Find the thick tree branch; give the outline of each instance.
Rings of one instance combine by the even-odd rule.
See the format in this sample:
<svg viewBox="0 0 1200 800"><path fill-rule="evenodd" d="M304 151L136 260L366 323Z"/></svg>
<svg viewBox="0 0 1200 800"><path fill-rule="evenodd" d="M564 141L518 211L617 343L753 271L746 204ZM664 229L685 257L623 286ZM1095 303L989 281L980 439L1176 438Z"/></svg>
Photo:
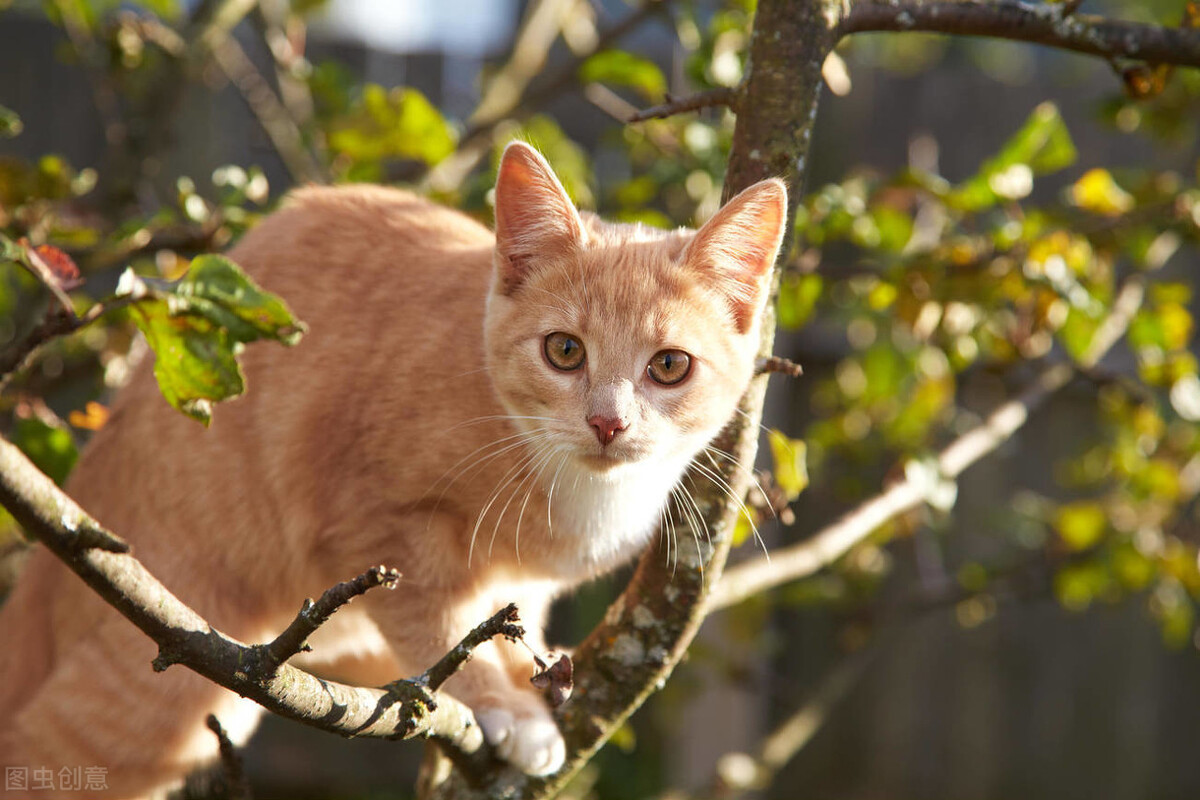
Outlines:
<svg viewBox="0 0 1200 800"><path fill-rule="evenodd" d="M1127 59L1153 63L1200 67L1200 31L1113 20L1097 16L1075 14L1061 4L1026 2L973 0L861 0L856 2L841 22L838 30L841 35L869 32L925 32L1001 38L1044 45L1109 59Z"/></svg>
<svg viewBox="0 0 1200 800"><path fill-rule="evenodd" d="M351 686L321 679L285 663L261 670L263 647L246 645L222 634L165 588L127 549L111 544L118 541L30 462L14 445L0 438L0 502L29 534L39 540L98 593L160 646L155 668L164 669L174 663L182 664L215 683L254 701L275 714L342 735L390 738L432 738L466 754L481 750L483 739L469 709L449 696L433 699L418 682L404 682L414 690L406 693Z"/></svg>
<svg viewBox="0 0 1200 800"><path fill-rule="evenodd" d="M808 577L834 562L885 522L918 507L928 499L929 487L918 478L912 477L895 484L805 540L764 557L741 563L728 571L710 600L710 612L727 607L781 584ZM936 460L939 478L952 481L968 468L1009 440L1028 420L1029 414L1070 381L1077 370L1070 364L1058 364L1047 368L1014 399L1003 404L989 415L983 423L956 439L939 454ZM1126 282L1114 303L1113 310L1099 328L1079 364L1084 369L1094 366L1124 334L1142 302L1145 281L1138 275Z"/></svg>

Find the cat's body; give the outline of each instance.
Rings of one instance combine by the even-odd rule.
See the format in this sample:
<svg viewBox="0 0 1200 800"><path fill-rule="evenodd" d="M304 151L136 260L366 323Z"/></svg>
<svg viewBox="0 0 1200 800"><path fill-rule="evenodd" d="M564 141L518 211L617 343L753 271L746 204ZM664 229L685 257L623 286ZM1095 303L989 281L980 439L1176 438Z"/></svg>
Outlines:
<svg viewBox="0 0 1200 800"><path fill-rule="evenodd" d="M84 508L132 543L144 565L213 625L244 641L265 641L287 625L302 600L379 563L404 573L397 591L371 593L340 612L313 639L306 667L370 686L421 672L468 631L507 602L517 602L535 648L553 595L631 559L651 538L668 495L689 460L726 421L751 375L764 270L779 244L778 229L750 236L755 270L745 297L732 300L727 286L682 274L692 232L652 233L578 217L538 155L517 145L504 158L497 198L497 237L467 217L402 192L368 187L304 190L245 237L231 255L267 289L284 297L311 331L294 351L258 344L244 353L248 395L218 408L209 431L178 414L159 397L147 362L114 403L110 420L89 446L67 488ZM105 766L112 796L145 796L162 790L215 752L215 739L202 722L213 711L237 741L250 735L258 709L181 667L152 673L155 646L44 551L35 554L0 617L0 764L35 768ZM527 681L533 669L527 652L488 644L446 689L474 708L487 736L505 757L532 773L552 771L561 763L563 744L547 709ZM739 219L782 228L782 186L770 182ZM653 381L645 365L664 351L690 353L690 370L677 385ZM586 347L586 360L570 370L553 365L549 336L561 330Z"/></svg>

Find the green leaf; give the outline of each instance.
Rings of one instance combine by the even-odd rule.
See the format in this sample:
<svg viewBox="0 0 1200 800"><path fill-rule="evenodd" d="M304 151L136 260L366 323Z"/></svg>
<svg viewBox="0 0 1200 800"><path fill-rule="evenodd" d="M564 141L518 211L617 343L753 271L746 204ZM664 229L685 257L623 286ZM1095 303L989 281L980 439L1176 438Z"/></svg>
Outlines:
<svg viewBox="0 0 1200 800"><path fill-rule="evenodd" d="M13 138L20 134L23 130L23 123L19 116L12 110L0 104L0 138Z"/></svg>
<svg viewBox="0 0 1200 800"><path fill-rule="evenodd" d="M217 255L202 255L193 260L189 271L176 287L173 295L167 299L172 314L191 313L203 316L216 325L227 329L234 340L247 343L263 338L273 339L290 346L297 343L305 330L305 326L295 318L285 303L278 297L262 290L250 280L240 268L227 258Z"/></svg>
<svg viewBox="0 0 1200 800"><path fill-rule="evenodd" d="M65 481L78 456L77 448L68 430L50 425L35 417L17 418L10 440L44 473L60 485Z"/></svg>
<svg viewBox="0 0 1200 800"><path fill-rule="evenodd" d="M381 161L386 159L403 158L419 160L431 165L437 163L454 151L457 138L454 131L438 110L417 90L405 87L396 88L389 91L378 85L369 84L363 88L362 98L351 111L333 123L328 135L328 144L333 151L346 155L357 161Z"/></svg>
<svg viewBox="0 0 1200 800"><path fill-rule="evenodd" d="M1082 551L1097 544L1107 529L1108 525L1106 512L1099 503L1090 501L1081 501L1060 506L1057 513L1054 526L1066 546L1073 551Z"/></svg>
<svg viewBox="0 0 1200 800"><path fill-rule="evenodd" d="M768 431L768 440L774 463L774 475L776 484L783 490L789 502L797 497L807 486L809 482L806 457L806 443L802 440L792 439L778 430L772 429Z"/></svg>
<svg viewBox="0 0 1200 800"><path fill-rule="evenodd" d="M800 275L788 274L781 281L777 304L778 325L786 329L796 329L804 325L812 316L817 301L823 288L823 279L817 274Z"/></svg>
<svg viewBox="0 0 1200 800"><path fill-rule="evenodd" d="M241 395L246 388L237 357L245 343L271 338L286 345L296 344L305 329L280 298L260 289L232 262L222 256L206 255L195 258L186 276L169 289L153 288L130 273L122 278L117 291L140 298L129 311L155 353L154 372L164 397L176 408L207 425L211 421L212 403Z"/></svg>
<svg viewBox="0 0 1200 800"><path fill-rule="evenodd" d="M187 315L172 316L166 301L154 300L134 305L132 317L146 336L147 342L155 354L154 372L162 394L172 406L206 425L211 421L212 403L238 396L245 391L244 379L235 356L239 346L226 331L203 317Z"/></svg>
<svg viewBox="0 0 1200 800"><path fill-rule="evenodd" d="M580 80L586 83L597 82L628 86L637 90L648 100L659 100L666 92L666 80L662 72L654 62L623 50L607 50L595 54L587 59L580 67L579 74Z"/></svg>
<svg viewBox="0 0 1200 800"><path fill-rule="evenodd" d="M951 205L970 211L986 209L1002 199L1018 199L1028 194L1033 176L1047 174L1060 170L1075 162L1077 151L1056 105L1046 102L1037 106L1021 128L1010 138L996 155L986 161L975 175L955 188L948 200Z"/></svg>

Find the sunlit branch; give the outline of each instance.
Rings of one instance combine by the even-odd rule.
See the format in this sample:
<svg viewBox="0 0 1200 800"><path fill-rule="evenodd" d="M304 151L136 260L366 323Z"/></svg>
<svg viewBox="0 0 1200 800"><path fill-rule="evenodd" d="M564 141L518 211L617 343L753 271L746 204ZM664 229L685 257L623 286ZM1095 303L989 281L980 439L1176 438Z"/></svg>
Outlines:
<svg viewBox="0 0 1200 800"><path fill-rule="evenodd" d="M1200 31L1109 19L1101 16L1075 14L1063 4L1027 2L972 0L862 0L855 3L837 28L842 35L870 32L925 32L1000 38L1043 45L1113 60L1125 59L1158 64L1170 64L1200 67Z"/></svg>
<svg viewBox="0 0 1200 800"><path fill-rule="evenodd" d="M345 685L321 679L284 663L268 671L254 668L262 659L262 647L249 646L222 634L162 585L126 548L97 546L107 540L118 541L30 462L14 445L0 438L0 502L29 534L38 539L112 605L158 644L157 670L178 663L282 716L342 735L393 738L430 737L469 754L482 748L482 737L469 709L452 698L438 695L435 702L424 688L411 681L414 691L406 693ZM81 531L93 533L81 539Z"/></svg>
<svg viewBox="0 0 1200 800"><path fill-rule="evenodd" d="M726 107L736 111L738 92L735 87L719 87L681 97L667 96L664 103L637 111L626 120L631 123L672 116L677 114L714 107Z"/></svg>

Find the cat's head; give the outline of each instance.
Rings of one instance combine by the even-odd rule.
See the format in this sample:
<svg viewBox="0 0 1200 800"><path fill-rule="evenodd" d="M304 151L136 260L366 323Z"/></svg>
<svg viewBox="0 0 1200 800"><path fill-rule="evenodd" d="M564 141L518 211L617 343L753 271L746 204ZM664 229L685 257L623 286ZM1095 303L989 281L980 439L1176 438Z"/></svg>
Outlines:
<svg viewBox="0 0 1200 800"><path fill-rule="evenodd" d="M785 185L776 179L760 182L735 197L698 231L661 231L637 225L613 225L578 213L548 164L528 144L512 143L502 157L495 193L496 241L493 278L485 324L488 368L498 397L522 429L567 452L598 473L611 472L630 462L683 463L701 449L727 422L753 374L762 308L769 294L771 269L783 236L787 206Z"/></svg>

